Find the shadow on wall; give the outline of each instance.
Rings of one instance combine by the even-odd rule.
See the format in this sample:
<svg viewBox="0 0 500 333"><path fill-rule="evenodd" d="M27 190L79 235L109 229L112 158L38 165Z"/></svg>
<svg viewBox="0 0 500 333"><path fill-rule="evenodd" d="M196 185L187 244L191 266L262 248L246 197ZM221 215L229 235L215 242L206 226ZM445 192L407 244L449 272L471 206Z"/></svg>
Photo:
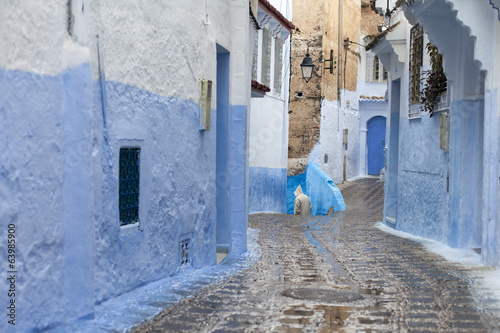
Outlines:
<svg viewBox="0 0 500 333"><path fill-rule="evenodd" d="M295 197L294 192L298 185L301 185L303 191L310 199L312 204L311 215L327 215L332 206L335 212L345 210L346 208L342 194L331 178L327 174L322 171L316 163L310 163L307 167L304 173L294 176L289 176L287 179L287 214L294 214L294 205Z"/></svg>

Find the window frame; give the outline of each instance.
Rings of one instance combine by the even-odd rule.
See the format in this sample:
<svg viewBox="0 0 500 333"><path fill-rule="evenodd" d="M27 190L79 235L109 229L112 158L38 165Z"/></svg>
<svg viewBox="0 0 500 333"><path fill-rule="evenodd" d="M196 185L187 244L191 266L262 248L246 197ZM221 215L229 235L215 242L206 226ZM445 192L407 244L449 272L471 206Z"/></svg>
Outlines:
<svg viewBox="0 0 500 333"><path fill-rule="evenodd" d="M376 54L367 51L366 56L366 82L374 83L383 82L387 82L388 77L388 73L385 68L383 64Z"/></svg>
<svg viewBox="0 0 500 333"><path fill-rule="evenodd" d="M262 60L261 61L262 66L261 67L261 83L269 87L271 86L271 77L272 55L272 42L273 38L271 29L267 26L265 26L262 32L262 52L260 56Z"/></svg>
<svg viewBox="0 0 500 333"><path fill-rule="evenodd" d="M140 222L140 178L141 174L140 170L141 158L141 147L135 146L122 146L119 151L118 174L118 209L120 224L122 226L132 225ZM124 165L126 164L125 157L125 152L137 152L134 158L135 160L131 162L131 164L126 167L134 167L134 163L136 166L136 170L132 170L132 172L125 173ZM132 218L125 218L124 215L129 213L123 211L133 209ZM126 192L127 188L130 184L123 183L126 180L130 182L134 188L132 191ZM132 202L126 208L126 200L131 200ZM129 177L131 173L133 173L133 177ZM125 194L130 197L125 198ZM134 196L131 199L130 196Z"/></svg>
<svg viewBox="0 0 500 333"><path fill-rule="evenodd" d="M420 101L422 86L421 81L424 51L424 32L423 27L418 24L411 28L410 33L410 47L408 67L409 71L408 92L408 119L420 118L420 108L421 103Z"/></svg>
<svg viewBox="0 0 500 333"><path fill-rule="evenodd" d="M283 77L282 79L283 71L283 54L284 42L278 35L274 38L274 58L273 81L273 89L277 95L281 95L282 89Z"/></svg>

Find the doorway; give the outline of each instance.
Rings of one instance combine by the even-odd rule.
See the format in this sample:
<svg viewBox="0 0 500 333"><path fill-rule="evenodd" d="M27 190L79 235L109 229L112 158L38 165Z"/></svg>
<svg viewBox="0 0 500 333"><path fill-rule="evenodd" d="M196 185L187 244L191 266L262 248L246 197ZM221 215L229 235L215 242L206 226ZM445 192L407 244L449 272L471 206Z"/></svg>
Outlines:
<svg viewBox="0 0 500 333"><path fill-rule="evenodd" d="M388 146L386 156L385 196L384 218L387 224L395 228L397 222L398 200L398 170L399 148L399 133L400 111L400 103L401 83L400 78L391 82L390 106L389 125Z"/></svg>
<svg viewBox="0 0 500 333"><path fill-rule="evenodd" d="M368 165L368 175L380 175L380 172L384 166L384 153L386 130L386 118L382 116L376 116L369 121L367 127L368 132L367 139L368 157L367 155Z"/></svg>
<svg viewBox="0 0 500 333"><path fill-rule="evenodd" d="M216 99L216 198L216 209L217 213L216 228L217 261L219 261L228 254L230 246L230 236L231 232L230 223L230 182L229 163L230 141L230 107L229 103L230 55L228 51L219 45L217 45L217 54Z"/></svg>

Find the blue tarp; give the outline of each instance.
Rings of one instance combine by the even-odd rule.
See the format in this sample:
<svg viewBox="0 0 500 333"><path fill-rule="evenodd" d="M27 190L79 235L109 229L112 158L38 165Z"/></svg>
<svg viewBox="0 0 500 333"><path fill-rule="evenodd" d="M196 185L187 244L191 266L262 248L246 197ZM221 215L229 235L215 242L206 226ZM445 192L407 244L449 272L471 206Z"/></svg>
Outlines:
<svg viewBox="0 0 500 333"><path fill-rule="evenodd" d="M311 215L327 215L330 207L334 207L334 211L341 211L346 209L345 203L342 194L331 178L327 174L322 171L316 163L310 163L307 167L305 172L296 176L291 176L287 178L287 214L293 214L294 203L295 199L294 191L298 186L300 184L304 193L310 198L312 206Z"/></svg>

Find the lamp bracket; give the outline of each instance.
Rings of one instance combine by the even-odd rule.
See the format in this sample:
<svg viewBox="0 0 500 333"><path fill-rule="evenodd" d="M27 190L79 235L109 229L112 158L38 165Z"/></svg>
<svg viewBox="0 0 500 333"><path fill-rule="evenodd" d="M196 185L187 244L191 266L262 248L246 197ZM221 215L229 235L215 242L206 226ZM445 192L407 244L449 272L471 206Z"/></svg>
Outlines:
<svg viewBox="0 0 500 333"><path fill-rule="evenodd" d="M336 69L336 59L333 54L333 50L330 50L330 59L324 59L325 67L324 67L326 71L328 69L330 72L330 74L334 74L334 70ZM326 67L326 63L329 62L329 67Z"/></svg>

